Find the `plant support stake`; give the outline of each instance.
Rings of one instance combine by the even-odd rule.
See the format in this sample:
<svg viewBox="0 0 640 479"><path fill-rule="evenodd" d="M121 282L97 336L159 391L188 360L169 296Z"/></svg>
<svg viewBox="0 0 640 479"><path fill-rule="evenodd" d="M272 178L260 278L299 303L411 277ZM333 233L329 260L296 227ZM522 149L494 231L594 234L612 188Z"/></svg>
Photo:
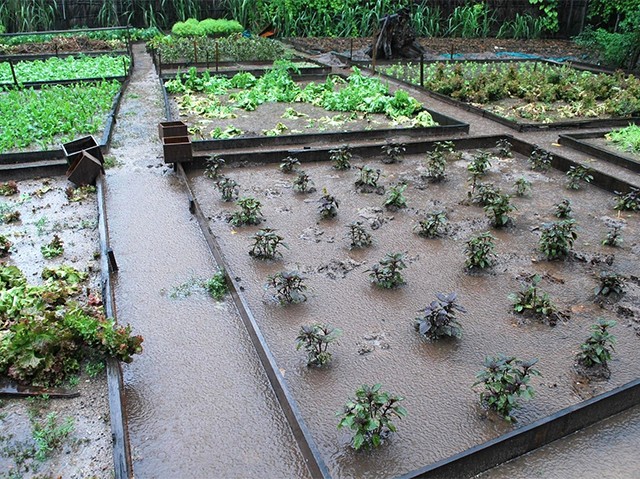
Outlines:
<svg viewBox="0 0 640 479"><path fill-rule="evenodd" d="M424 87L424 55L425 54L421 53L420 60L420 86L423 87Z"/></svg>

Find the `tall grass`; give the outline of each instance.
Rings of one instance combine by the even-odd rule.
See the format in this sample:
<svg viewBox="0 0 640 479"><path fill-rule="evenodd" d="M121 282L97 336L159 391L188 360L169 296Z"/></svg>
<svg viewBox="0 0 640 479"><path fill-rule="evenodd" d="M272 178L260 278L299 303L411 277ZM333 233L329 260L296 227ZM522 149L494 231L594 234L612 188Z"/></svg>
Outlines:
<svg viewBox="0 0 640 479"><path fill-rule="evenodd" d="M5 0L0 3L0 22L8 31L23 32L28 31L52 29L55 24L58 7L56 0L33 0L29 1L13 0Z"/></svg>

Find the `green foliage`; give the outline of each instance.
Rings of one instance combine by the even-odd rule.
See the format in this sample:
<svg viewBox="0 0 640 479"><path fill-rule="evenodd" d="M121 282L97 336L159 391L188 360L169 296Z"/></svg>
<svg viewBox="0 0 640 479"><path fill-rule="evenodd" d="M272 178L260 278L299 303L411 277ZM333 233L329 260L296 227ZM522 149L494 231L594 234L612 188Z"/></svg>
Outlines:
<svg viewBox="0 0 640 479"><path fill-rule="evenodd" d="M414 228L418 235L428 238L435 238L441 235L445 229L447 224L447 217L445 211L435 211L427 214L423 220L420 220Z"/></svg>
<svg viewBox="0 0 640 479"><path fill-rule="evenodd" d="M406 150L405 144L401 143L397 143L389 140L386 144L381 147L384 154L382 161L383 163L388 164L397 163L402 161L403 154Z"/></svg>
<svg viewBox="0 0 640 479"><path fill-rule="evenodd" d="M331 361L332 355L327 350L330 343L335 341L343 332L339 329L330 327L325 325L318 324L314 324L310 326L302 326L296 340L297 341L296 348L298 350L304 348L307 353L307 365L320 367L325 365Z"/></svg>
<svg viewBox="0 0 640 479"><path fill-rule="evenodd" d="M444 180L446 177L446 171L447 161L444 152L436 148L432 151L428 152L426 157L427 175L431 180L436 182Z"/></svg>
<svg viewBox="0 0 640 479"><path fill-rule="evenodd" d="M216 39L203 37L199 37L196 42L189 38L179 38L171 36L164 36L153 40L147 44L156 49L163 63L172 63L182 61L189 63L195 63L196 58L200 61L207 60L214 61L217 53L219 61L272 61L287 58L288 54L283 44L276 40L259 37L246 38L241 36L232 36ZM252 82L242 84L236 81L236 88L249 88L255 81L255 77ZM238 76L237 80L253 77L254 76L246 72Z"/></svg>
<svg viewBox="0 0 640 479"><path fill-rule="evenodd" d="M272 287L275 291L274 298L282 305L284 305L305 302L308 297L303 293L307 288L304 282L304 278L296 272L288 272L284 271L275 274L268 277L266 285Z"/></svg>
<svg viewBox="0 0 640 479"><path fill-rule="evenodd" d="M610 328L616 325L616 321L599 318L597 322L590 327L591 332L590 335L580 347L580 351L576 357L578 363L588 368L598 365L605 367L610 359L616 339L609 331Z"/></svg>
<svg viewBox="0 0 640 479"><path fill-rule="evenodd" d="M480 151L474 155L472 160L467 167L467 169L471 175L478 177L483 177L491 166L491 155L489 151Z"/></svg>
<svg viewBox="0 0 640 479"><path fill-rule="evenodd" d="M398 184L390 187L387 198L385 199L384 206L390 209L399 209L407 207L407 202L405 196L403 194L407 187L407 185L403 183Z"/></svg>
<svg viewBox="0 0 640 479"><path fill-rule="evenodd" d="M491 183L480 183L478 184L472 183L473 190L476 194L473 194L473 202L478 204L484 207L490 205L499 198L503 194Z"/></svg>
<svg viewBox="0 0 640 479"><path fill-rule="evenodd" d="M333 167L338 170L346 170L351 168L350 162L352 158L351 146L344 145L336 149L329 150L330 159L333 163Z"/></svg>
<svg viewBox="0 0 640 479"><path fill-rule="evenodd" d="M492 198L490 202L484 206L484 211L491 220L493 226L497 228L503 227L507 225L512 221L508 214L517 208L510 201L511 197L507 194L498 194Z"/></svg>
<svg viewBox="0 0 640 479"><path fill-rule="evenodd" d="M535 144L530 154L529 159L530 166L532 170L539 170L545 172L551 168L553 157L550 152L541 148Z"/></svg>
<svg viewBox="0 0 640 479"><path fill-rule="evenodd" d="M595 292L596 299L600 296L608 296L612 294L619 296L625 292L625 285L626 287L625 277L614 272L606 271L601 271L599 278L600 284L596 287Z"/></svg>
<svg viewBox="0 0 640 479"><path fill-rule="evenodd" d="M89 185L84 185L75 188L73 187L69 187L65 190L65 194L67 198L70 202L79 202L83 200L88 198L90 195L95 194L97 190L95 186Z"/></svg>
<svg viewBox="0 0 640 479"><path fill-rule="evenodd" d="M515 181L514 186L515 194L520 197L524 196L531 191L531 182L524 177L520 177Z"/></svg>
<svg viewBox="0 0 640 479"><path fill-rule="evenodd" d="M365 270L368 272L372 282L377 286L387 289L396 288L406 283L401 272L401 271L407 268L405 261L406 254L402 253L387 253L383 259L380 262L373 265L370 270Z"/></svg>
<svg viewBox="0 0 640 479"><path fill-rule="evenodd" d="M34 441L35 449L34 458L38 461L43 462L55 451L61 447L63 443L74 430L74 423L73 418L69 417L61 424L59 424L58 417L56 412L51 412L46 417L43 423L35 418L31 418L32 428L32 436Z"/></svg>
<svg viewBox="0 0 640 479"><path fill-rule="evenodd" d="M204 286L211 297L218 301L221 301L227 293L228 289L227 285L224 271L220 270L214 274L211 278L204 282Z"/></svg>
<svg viewBox="0 0 640 479"><path fill-rule="evenodd" d="M581 165L576 166L570 166L570 167L566 174L568 178L567 187L569 189L575 190L579 190L581 186L580 182L583 181L587 183L593 182L593 177L590 169Z"/></svg>
<svg viewBox="0 0 640 479"><path fill-rule="evenodd" d="M282 172L286 173L290 173L294 171L299 165L300 167L300 161L296 158L289 156L288 156L280 163L279 167Z"/></svg>
<svg viewBox="0 0 640 479"><path fill-rule="evenodd" d="M480 402L496 412L509 422L516 421L512 414L513 410L520 407L518 399L530 400L534 394L534 389L529 383L532 376L540 376L540 372L532 367L537 363L537 359L529 361L523 361L511 356L505 356L501 354L496 357L486 357L484 361L484 370L476 374L477 381L472 386L483 384L485 389L480 393Z"/></svg>
<svg viewBox="0 0 640 479"><path fill-rule="evenodd" d="M339 204L338 200L333 196L329 194L325 188L323 191L323 195L319 198L318 203L318 211L322 219L327 219L333 218L337 215Z"/></svg>
<svg viewBox="0 0 640 479"><path fill-rule="evenodd" d="M260 259L273 259L283 254L277 249L281 246L287 248L289 247L283 242L284 238L278 235L275 230L268 228L264 228L257 231L253 237L254 243L249 253L250 256Z"/></svg>
<svg viewBox="0 0 640 479"><path fill-rule="evenodd" d="M558 11L559 5L559 0L529 0L530 5L538 5L540 15L539 18L545 31L549 33L556 33L559 29Z"/></svg>
<svg viewBox="0 0 640 479"><path fill-rule="evenodd" d="M630 190L626 193L615 192L617 196L616 199L616 203L614 206L614 210L625 211L640 211L640 189L639 189L630 186Z"/></svg>
<svg viewBox="0 0 640 479"><path fill-rule="evenodd" d="M52 240L47 244L41 246L41 253L45 258L50 259L61 256L64 252L64 245L62 241L59 236L55 234Z"/></svg>
<svg viewBox="0 0 640 479"><path fill-rule="evenodd" d="M606 236L604 240L602 240L602 245L605 246L617 247L621 245L623 241L622 236L620 232L622 226L614 223L607 232Z"/></svg>
<svg viewBox="0 0 640 479"><path fill-rule="evenodd" d="M12 244L5 235L0 235L0 258L5 257L10 253L10 249L12 245Z"/></svg>
<svg viewBox="0 0 640 479"><path fill-rule="evenodd" d="M561 202L554 205L554 215L558 218L563 219L572 218L572 209L570 200L565 198Z"/></svg>
<svg viewBox="0 0 640 479"><path fill-rule="evenodd" d="M461 37L465 38L488 37L493 26L496 22L495 15L484 2L479 2L457 6L452 13L447 22L447 27L446 36Z"/></svg>
<svg viewBox="0 0 640 479"><path fill-rule="evenodd" d="M509 158L513 156L512 149L512 145L510 141L506 139L501 139L496 142L496 148L500 157L505 158Z"/></svg>
<svg viewBox="0 0 640 479"><path fill-rule="evenodd" d="M520 292L510 294L509 298L513 305L513 311L519 314L531 313L543 316L549 319L552 324L555 323L554 313L558 310L549 297L547 293L540 293L538 290L538 285L541 279L537 274L530 278L530 284L524 287Z"/></svg>
<svg viewBox="0 0 640 479"><path fill-rule="evenodd" d="M219 177L218 181L215 184L218 189L221 193L223 201L228 202L233 201L233 198L237 195L238 183L234 180L227 177Z"/></svg>
<svg viewBox="0 0 640 479"><path fill-rule="evenodd" d="M356 221L351 223L347 226L348 230L348 234L347 237L350 241L350 249L369 247L372 243L372 238L370 234L365 229L361 221Z"/></svg>
<svg viewBox="0 0 640 479"><path fill-rule="evenodd" d="M640 125L631 124L627 127L613 130L605 135L607 141L612 143L620 150L630 152L636 154L640 154Z"/></svg>
<svg viewBox="0 0 640 479"><path fill-rule="evenodd" d="M503 22L496 35L497 38L511 38L524 40L541 38L545 29L544 20L539 17L535 17L529 14L524 14L516 13L514 19Z"/></svg>
<svg viewBox="0 0 640 479"><path fill-rule="evenodd" d="M5 196L11 196L16 194L19 193L18 185L17 185L16 181L12 180L6 182L0 183L0 195Z"/></svg>
<svg viewBox="0 0 640 479"><path fill-rule="evenodd" d="M577 237L575 224L575 220L571 219L564 220L548 223L542 225L542 233L539 242L539 248L546 258L550 260L564 258L569 252Z"/></svg>
<svg viewBox="0 0 640 479"><path fill-rule="evenodd" d="M236 204L240 207L240 211L237 211L232 214L229 220L231 224L235 226L252 225L258 225L262 220L261 206L262 206L261 202L251 197L244 197L237 200Z"/></svg>
<svg viewBox="0 0 640 479"><path fill-rule="evenodd" d="M465 249L466 258L465 265L468 269L484 269L492 266L495 262L495 238L488 232L484 232L473 237L467 241Z"/></svg>
<svg viewBox="0 0 640 479"><path fill-rule="evenodd" d="M50 145L71 140L78 136L97 133L104 125L106 112L110 110L114 97L121 87L120 83L115 81L86 84L44 86L37 90L31 88L3 91L0 106L0 153L15 150L25 149L34 145L44 148Z"/></svg>
<svg viewBox="0 0 640 479"><path fill-rule="evenodd" d="M356 167L360 172L357 179L355 183L356 187L363 189L363 191L375 190L375 189L379 188L378 181L382 172L378 169L374 169L367 165L360 167Z"/></svg>
<svg viewBox="0 0 640 479"><path fill-rule="evenodd" d="M462 334L461 326L457 320L456 315L456 311L466 313L466 310L456 302L458 294L454 292L449 294L437 293L436 295L437 299L431 302L425 309L421 311L421 315L415 319L414 326L417 332L430 340L436 340L445 337L451 337L460 338Z"/></svg>
<svg viewBox="0 0 640 479"><path fill-rule="evenodd" d="M306 172L300 169L297 173L297 177L293 180L292 185L293 190L298 193L310 193L315 191L314 183Z"/></svg>
<svg viewBox="0 0 640 479"><path fill-rule="evenodd" d="M200 21L190 18L183 22L178 22L173 25L171 30L172 34L178 37L216 36L229 35L233 33L239 33L243 31L243 27L236 20L216 19L207 19Z"/></svg>
<svg viewBox="0 0 640 479"><path fill-rule="evenodd" d="M376 384L372 386L362 385L356 391L355 398L347 401L343 410L337 414L341 418L338 424L338 429L347 428L354 431L352 445L354 449L359 450L364 447L368 449L379 447L384 439L392 432L396 432L396 428L392 421L393 417L402 418L407 415L407 411L398 404L405 398L385 392L380 392L381 384Z"/></svg>
<svg viewBox="0 0 640 479"><path fill-rule="evenodd" d="M206 164L204 172L204 176L211 179L218 179L221 175L220 170L225 166L226 162L224 159L217 155L210 155L206 160Z"/></svg>

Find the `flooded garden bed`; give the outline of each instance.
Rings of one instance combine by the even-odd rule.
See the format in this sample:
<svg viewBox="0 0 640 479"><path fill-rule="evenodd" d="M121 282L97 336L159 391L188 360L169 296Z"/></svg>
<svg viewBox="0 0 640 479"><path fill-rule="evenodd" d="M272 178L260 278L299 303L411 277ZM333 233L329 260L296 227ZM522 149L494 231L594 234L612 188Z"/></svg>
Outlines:
<svg viewBox="0 0 640 479"><path fill-rule="evenodd" d="M222 200L214 181L197 168L189 172L190 184L221 249L229 273L235 279L269 347L332 476L393 477L441 460L512 430L513 426L479 405L480 386L471 387L486 355L509 354L525 360L535 359L542 376L531 379L536 396L515 413L516 426L524 426L561 409L640 377L637 355L640 284L635 271L638 260L638 213L613 210L620 198L583 181L577 189L566 188L570 178L555 170L542 171L536 162L516 153L511 157L493 147L486 152L467 150L447 154L442 176L434 170L432 149L405 155L401 162L389 162L388 153L352 158L352 169L338 170L328 161L306 161L298 165L283 152L282 165L250 163L219 168L218 189L225 178L238 184L226 190L232 199L250 197L261 203L260 225L236 226L229 220L240 206ZM396 422L399 431L378 450L355 453L350 446L351 434L336 429L338 414L360 384L376 384L403 397L408 419ZM574 370L576 354L598 317L619 321L612 331L618 339L608 381L589 381ZM428 342L415 330L415 320L438 295L454 293L466 312L457 314L462 327L462 338ZM307 367L305 354L294 348L301 326L323 323L342 330L342 336L330 346L333 360L326 368ZM549 261L540 249L541 235L555 221L560 203L571 208L578 236L564 259ZM478 183L471 197L468 179L479 163L483 157L491 164L480 181L508 195L515 210L508 212L504 227L491 226L502 221L478 205ZM267 283L280 272L297 272L307 285L306 300L286 307L277 302ZM511 297L535 284L556 306L548 318L516 314ZM371 276L388 254L400 254L405 265L402 287L387 289L372 284ZM469 267L469 242L483 233L492 235L497 256L488 269ZM273 228L287 245L273 261L255 258L255 237L261 228ZM595 296L603 271L627 277L624 295L602 299ZM372 239L372 246L352 249L346 237L356 221ZM440 213L447 222L435 238L420 236L429 214ZM601 243L616 226L626 241L614 248ZM336 200L337 217L323 220L319 208L327 208L327 194ZM406 207L386 208L391 196L406 198ZM378 181L375 187L363 188L363 173ZM517 185L529 184L520 197Z"/></svg>

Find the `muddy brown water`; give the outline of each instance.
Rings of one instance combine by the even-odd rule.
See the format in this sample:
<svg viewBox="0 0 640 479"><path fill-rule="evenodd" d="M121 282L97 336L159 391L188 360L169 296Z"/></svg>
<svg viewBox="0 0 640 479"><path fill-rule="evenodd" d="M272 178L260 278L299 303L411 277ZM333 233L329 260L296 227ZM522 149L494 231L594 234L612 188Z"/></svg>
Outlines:
<svg viewBox="0 0 640 479"><path fill-rule="evenodd" d="M135 332L144 336L144 352L124 369L130 435L136 476L144 479L176 477L204 478L219 477L308 477L308 472L291 432L236 310L230 301L217 303L200 288L190 288L191 296L173 299L171 292L183 283L212 277L217 268L197 224L189 213L184 187L168 167L162 164L160 144L157 138L157 122L162 116L159 84L148 56L141 54L143 46L136 46L136 68L121 107L120 118L114 136L115 147L111 152L122 165L107 172L107 208L110 233L119 269L114 285L119 322L132 324Z"/></svg>
<svg viewBox="0 0 640 479"><path fill-rule="evenodd" d="M577 192L564 189L565 177L555 170L545 174L528 170L525 158L495 160L486 180L509 192L516 178L523 175L534 184L531 196L513 199L515 226L500 230L491 229L480 207L460 204L466 195L466 158L448 165L449 179L445 183L420 185L421 156L414 156L397 165L383 165L378 158L366 162L384 171L382 182L387 187L405 178L409 208L394 213L381 209L383 196L355 193L355 171L337 172L326 162L303 164L320 191L325 186L341 203L335 220L320 221L316 210L319 192L302 196L291 191L292 175L281 174L276 165L228 168L224 173L241 184L240 196L254 196L263 203L264 225L277 230L289 245L280 261L256 261L247 254L258 227L233 228L225 219L235 208L221 201L212 181L193 171L190 178L223 250L231 274L238 277L250 305L334 477L392 477L449 456L511 430L510 426L478 407L478 389L470 388L486 354L509 353L524 359L538 358L542 377L532 380L538 394L516 414L520 426L639 377L637 324L634 318L616 317L619 304L639 315L640 291L637 282L630 282L626 297L601 309L592 302L597 273L604 268L628 275L637 274L640 232L637 213L618 216L612 208L614 196L591 185ZM336 430L336 413L359 384L381 382L385 389L405 396L409 417L398 422L399 431L381 450L356 454L349 447L350 434ZM573 373L574 356L592 323L600 316L618 319L616 353L611 364L612 376L608 382L587 384ZM464 331L462 340L427 344L413 331L412 320L439 292L457 291L468 313L460 316ZM549 263L536 252L540 223L553 220L553 205L565 197L572 200L579 236L574 249L580 259ZM540 286L572 318L553 327L511 315L508 294L520 290L519 277L535 273L545 276ZM295 351L295 338L301 324L328 323L345 331L338 344L333 345L334 362L325 370L307 369L304 354ZM310 289L307 303L281 308L263 287L267 276L282 270L299 270L306 278ZM398 290L384 291L372 286L365 271L388 252L408 251L407 284ZM488 230L497 237L498 263L488 272L470 275L464 271L464 242L474 233ZM412 227L427 210L447 209L452 232L444 239L425 240L412 233ZM372 232L375 243L371 249L349 251L345 237L347 223L376 216L384 225ZM617 250L599 246L611 221L624 221L625 246ZM603 262L608 254L615 256L612 267Z"/></svg>

